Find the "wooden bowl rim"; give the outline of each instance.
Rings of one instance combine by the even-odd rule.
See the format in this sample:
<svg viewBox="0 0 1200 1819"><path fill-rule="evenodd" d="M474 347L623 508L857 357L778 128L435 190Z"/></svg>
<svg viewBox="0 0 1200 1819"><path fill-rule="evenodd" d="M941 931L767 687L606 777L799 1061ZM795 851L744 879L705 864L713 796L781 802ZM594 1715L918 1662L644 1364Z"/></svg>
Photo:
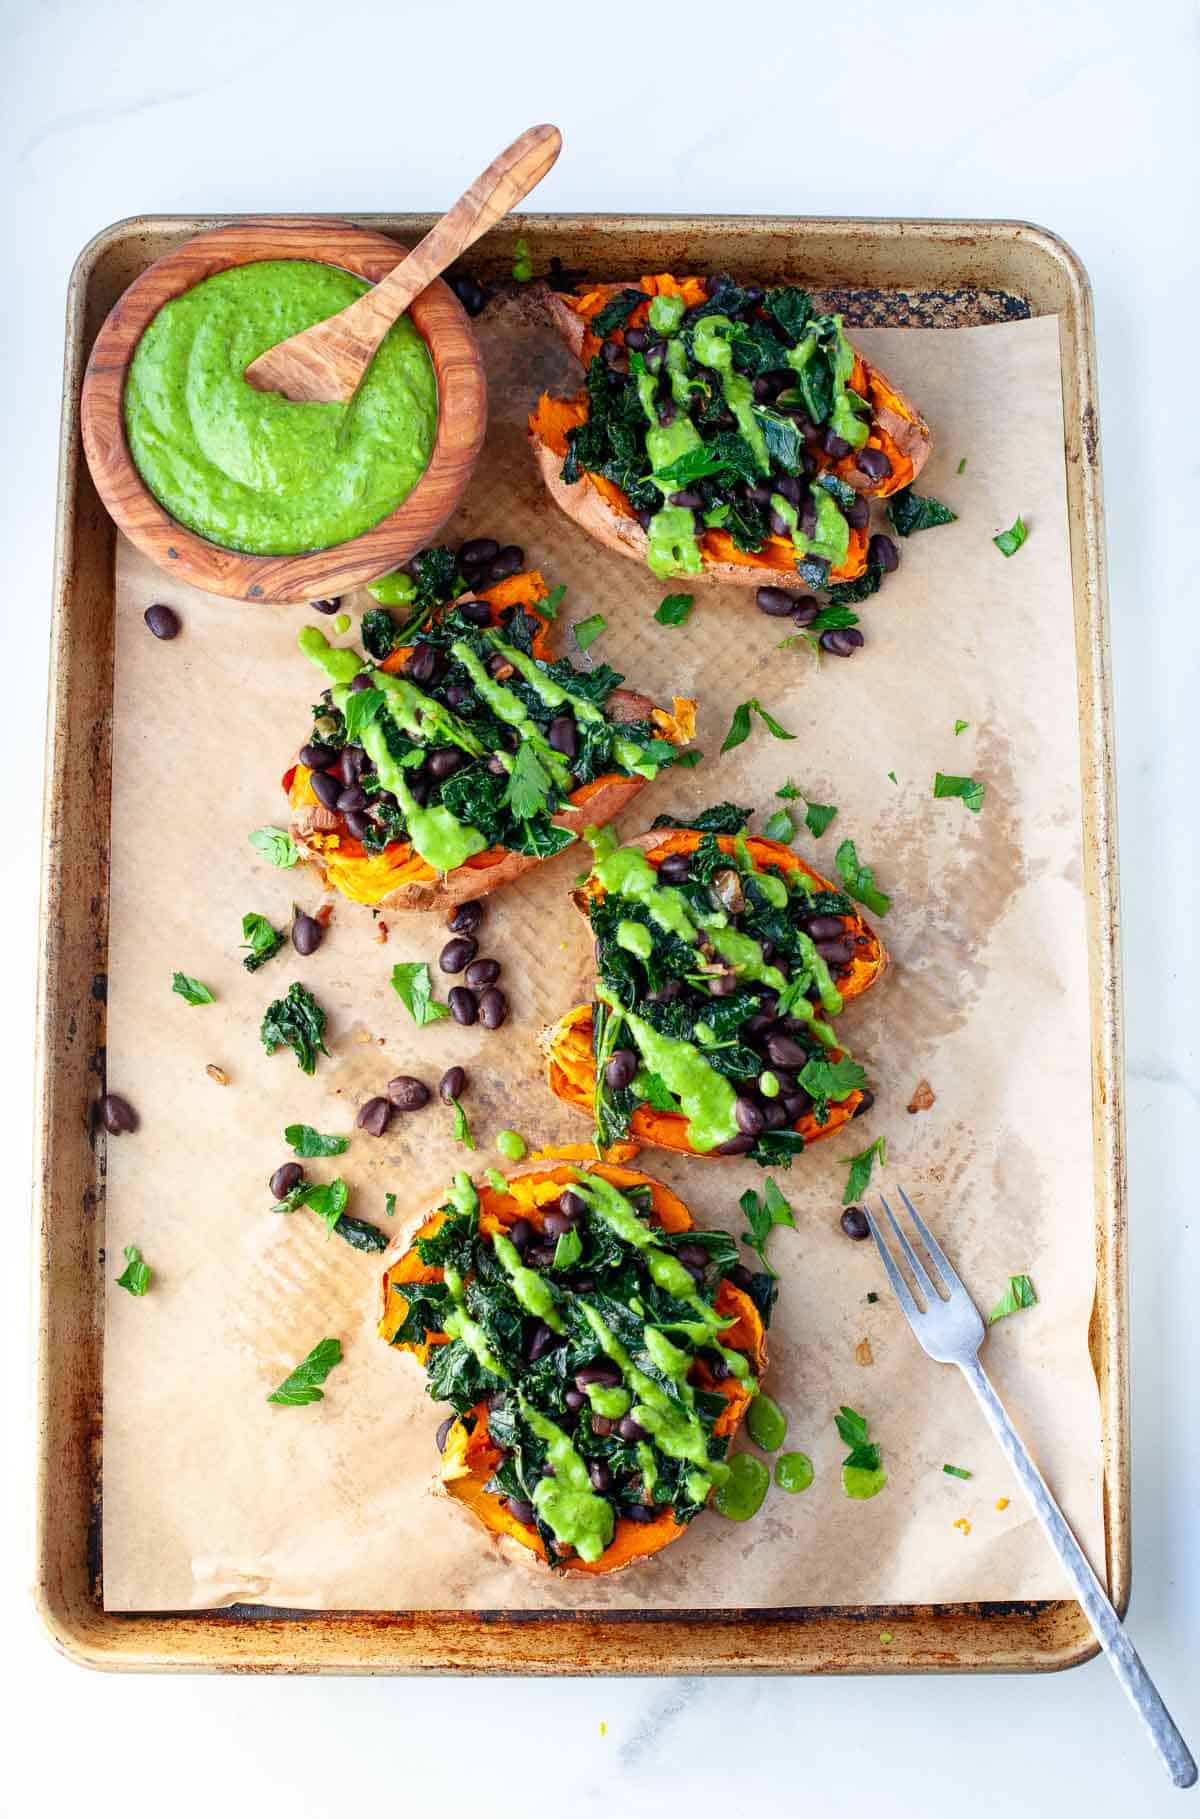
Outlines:
<svg viewBox="0 0 1200 1819"><path fill-rule="evenodd" d="M262 219L231 222L195 235L148 266L123 292L98 331L85 371L80 408L82 438L93 483L119 530L168 574L202 590L258 603L291 604L346 592L396 568L427 543L456 508L470 479L487 427L487 392L482 356L465 312L446 282L438 278L410 306L409 315L431 354L438 391L438 425L429 464L413 489L394 511L358 536L321 550L266 557L217 545L173 519L149 489L134 463L125 432L123 401L129 365L141 335L162 306L221 270L271 259L311 261L335 266L376 283L406 257L408 248L385 235L347 221L316 218ZM410 518L421 526L408 539L405 533Z"/></svg>

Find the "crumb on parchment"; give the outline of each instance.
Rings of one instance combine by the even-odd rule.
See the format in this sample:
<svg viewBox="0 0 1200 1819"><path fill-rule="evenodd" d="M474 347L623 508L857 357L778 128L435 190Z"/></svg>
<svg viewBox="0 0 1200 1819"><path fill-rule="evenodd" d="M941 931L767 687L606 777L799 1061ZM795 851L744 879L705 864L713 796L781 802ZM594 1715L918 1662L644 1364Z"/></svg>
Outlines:
<svg viewBox="0 0 1200 1819"><path fill-rule="evenodd" d="M864 1337L855 1347L855 1354L856 1362L862 1366L873 1366L874 1360L869 1338Z"/></svg>
<svg viewBox="0 0 1200 1819"><path fill-rule="evenodd" d="M967 1518L963 1517L956 1520L952 1526L957 1530L961 1531L964 1537L968 1536L971 1531L971 1523Z"/></svg>
<svg viewBox="0 0 1200 1819"><path fill-rule="evenodd" d="M936 1101L936 1096L927 1079L922 1078L915 1087L907 1107L908 1112L912 1114L930 1109Z"/></svg>

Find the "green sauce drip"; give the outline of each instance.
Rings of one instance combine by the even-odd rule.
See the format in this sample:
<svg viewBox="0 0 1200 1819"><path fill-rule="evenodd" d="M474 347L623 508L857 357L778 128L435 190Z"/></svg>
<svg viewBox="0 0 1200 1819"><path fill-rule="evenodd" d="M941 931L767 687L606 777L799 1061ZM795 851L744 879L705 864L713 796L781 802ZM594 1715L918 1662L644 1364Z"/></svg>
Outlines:
<svg viewBox="0 0 1200 1819"><path fill-rule="evenodd" d="M776 1401L767 1394L759 1394L751 1405L747 1417L747 1426L750 1437L763 1451L774 1452L782 1445L787 1433L788 1422L785 1414Z"/></svg>
<svg viewBox="0 0 1200 1819"><path fill-rule="evenodd" d="M322 632L317 627L304 627L298 635L298 646L305 656L326 674L333 684L348 685L365 666L364 660L352 649L332 647Z"/></svg>
<svg viewBox="0 0 1200 1819"><path fill-rule="evenodd" d="M498 1232L493 1235L493 1248L506 1274L516 1299L529 1314L541 1320L556 1333L565 1332L565 1325L558 1309L555 1296L546 1279L522 1264L519 1252L507 1236Z"/></svg>
<svg viewBox="0 0 1200 1819"><path fill-rule="evenodd" d="M739 1453L730 1460L726 1482L718 1486L714 1499L715 1508L727 1518L739 1522L748 1520L757 1514L765 1498L770 1481L770 1475L765 1465L751 1454Z"/></svg>
<svg viewBox="0 0 1200 1819"><path fill-rule="evenodd" d="M653 939L648 929L642 924L623 919L618 926L616 934L617 943L625 950L644 960L649 958L653 951Z"/></svg>
<svg viewBox="0 0 1200 1819"><path fill-rule="evenodd" d="M782 1453L776 1462L774 1475L776 1484L785 1491L793 1494L805 1491L813 1483L814 1471L810 1458L801 1451Z"/></svg>
<svg viewBox="0 0 1200 1819"><path fill-rule="evenodd" d="M741 433L750 446L760 471L769 474L770 462L763 431L754 414L752 383L746 376L734 371L732 364L732 338L735 332L733 322L722 314L702 318L695 326L693 345L696 361L719 373L726 403L736 420Z"/></svg>
<svg viewBox="0 0 1200 1819"><path fill-rule="evenodd" d="M591 1489L586 1463L563 1430L520 1395L521 1412L529 1427L546 1446L548 1462L554 1467L554 1476L541 1479L534 1490L533 1501L537 1512L559 1542L574 1547L582 1560L596 1562L612 1540L615 1523L613 1507Z"/></svg>
<svg viewBox="0 0 1200 1819"><path fill-rule="evenodd" d="M503 1381L510 1381L509 1374L502 1361L494 1354L484 1328L472 1318L465 1307L463 1279L457 1270L447 1265L443 1271L444 1280L454 1305L443 1321L443 1331L451 1338L459 1338L474 1355L481 1366Z"/></svg>
<svg viewBox="0 0 1200 1819"><path fill-rule="evenodd" d="M880 1493L887 1483L887 1475L883 1470L845 1465L842 1468L842 1482L845 1495L852 1500L868 1500Z"/></svg>

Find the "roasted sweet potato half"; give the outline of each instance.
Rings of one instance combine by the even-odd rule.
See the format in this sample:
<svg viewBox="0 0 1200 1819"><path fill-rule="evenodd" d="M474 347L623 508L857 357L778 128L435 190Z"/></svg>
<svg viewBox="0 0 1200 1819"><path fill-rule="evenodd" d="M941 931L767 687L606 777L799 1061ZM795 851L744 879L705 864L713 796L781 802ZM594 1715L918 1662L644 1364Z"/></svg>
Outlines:
<svg viewBox="0 0 1200 1819"><path fill-rule="evenodd" d="M567 1013L546 1035L549 1086L556 1097L592 1116L598 1143L626 1138L680 1153L710 1155L748 1154L765 1165L784 1165L806 1145L833 1134L872 1103L864 1071L842 1048L832 1023L846 1001L868 991L889 964L884 944L848 897L785 845L772 840L679 828L645 833L621 847L598 842L596 864L574 901L590 922L597 958L596 999Z"/></svg>
<svg viewBox="0 0 1200 1819"><path fill-rule="evenodd" d="M847 341L838 316L815 316L807 293L790 286L768 291L719 280L661 274L626 283L589 286L576 296L548 293L547 306L553 325L587 370L587 384L570 399L543 395L528 422L536 459L547 489L566 514L605 546L647 564L657 573L741 584L821 587L858 579L868 567L868 497L885 497L911 484L929 456L930 430L914 406Z"/></svg>
<svg viewBox="0 0 1200 1819"><path fill-rule="evenodd" d="M282 781L291 808L291 838L331 888L374 909L442 909L489 893L574 842L585 825L604 825L620 813L693 734L695 702L678 698L670 711L627 689L607 665L586 672L551 656L548 619L536 610L550 593L537 570L512 574L492 585L471 589L452 558L434 571L438 579L400 620L381 608L367 612L359 629L368 654L331 646L317 627L306 627L300 642L329 685L315 709L311 732Z"/></svg>
<svg viewBox="0 0 1200 1819"><path fill-rule="evenodd" d="M423 1221L408 1248L384 1273L380 1335L425 1366L429 1396L450 1403L451 1414L438 1430L440 1489L468 1507L507 1551L515 1547L554 1567L600 1575L648 1558L682 1535L725 1475L725 1454L766 1369L765 1318L771 1307L771 1280L737 1264L736 1244L724 1233L698 1231L679 1197L638 1170L611 1164L558 1162L476 1183L459 1174L447 1203Z"/></svg>

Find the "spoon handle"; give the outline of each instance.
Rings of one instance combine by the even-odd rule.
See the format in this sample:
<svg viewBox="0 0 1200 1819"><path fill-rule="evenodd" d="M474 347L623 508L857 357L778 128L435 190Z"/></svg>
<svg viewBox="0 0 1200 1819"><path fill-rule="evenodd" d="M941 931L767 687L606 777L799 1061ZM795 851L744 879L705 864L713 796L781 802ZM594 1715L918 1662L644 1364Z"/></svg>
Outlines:
<svg viewBox="0 0 1200 1819"><path fill-rule="evenodd" d="M364 368L384 334L410 303L468 247L511 211L551 169L561 150L561 134L555 126L546 124L529 128L498 155L394 271L337 316L341 354L357 357Z"/></svg>

